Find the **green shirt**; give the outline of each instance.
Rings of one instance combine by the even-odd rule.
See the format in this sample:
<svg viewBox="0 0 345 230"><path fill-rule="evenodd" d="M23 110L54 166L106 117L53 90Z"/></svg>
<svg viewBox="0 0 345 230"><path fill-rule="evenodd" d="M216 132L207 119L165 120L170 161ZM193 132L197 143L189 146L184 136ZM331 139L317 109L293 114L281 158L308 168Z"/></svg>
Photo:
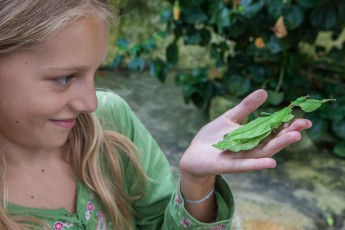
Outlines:
<svg viewBox="0 0 345 230"><path fill-rule="evenodd" d="M165 156L145 127L134 114L126 102L117 95L111 92L102 91L97 93L99 105L96 114L100 120L104 129L116 131L128 137L138 148L143 155L140 162L149 179L145 192L143 197L133 203L133 208L137 214L136 219L133 219L133 224L137 229L156 230L175 230L180 229L217 230L230 229L233 212L233 198L229 187L225 180L221 177L217 175L215 187L215 192L218 210L216 222L210 224L200 222L196 220L188 214L184 207L184 202L179 187L175 185L175 181L169 164ZM92 230L115 229L108 220L106 214L102 209L102 205L98 199L91 193L83 183L77 180L77 196L76 213L70 213L64 208L53 210L49 210L34 208L23 207L12 204L8 204L8 212L18 214L39 218L50 225L53 230L72 230L83 229ZM133 172L125 168L123 174L125 178L128 193L131 194L129 186L133 177Z"/></svg>

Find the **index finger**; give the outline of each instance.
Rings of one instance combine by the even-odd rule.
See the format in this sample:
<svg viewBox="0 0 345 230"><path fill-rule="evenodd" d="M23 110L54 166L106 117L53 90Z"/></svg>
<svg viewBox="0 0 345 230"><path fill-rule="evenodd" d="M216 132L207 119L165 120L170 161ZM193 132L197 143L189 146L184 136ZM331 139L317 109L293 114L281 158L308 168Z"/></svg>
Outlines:
<svg viewBox="0 0 345 230"><path fill-rule="evenodd" d="M232 109L225 113L225 116L229 119L237 123L241 122L241 121L263 104L267 97L268 96L266 91L262 89L260 89L255 91L242 100L239 104Z"/></svg>

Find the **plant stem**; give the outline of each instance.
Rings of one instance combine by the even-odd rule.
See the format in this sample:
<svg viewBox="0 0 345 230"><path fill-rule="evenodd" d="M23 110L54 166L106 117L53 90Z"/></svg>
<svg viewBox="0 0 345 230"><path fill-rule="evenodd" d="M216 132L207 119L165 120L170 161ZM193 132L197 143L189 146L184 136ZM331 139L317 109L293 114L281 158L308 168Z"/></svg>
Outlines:
<svg viewBox="0 0 345 230"><path fill-rule="evenodd" d="M278 82L276 87L275 92L278 93L281 87L284 77L284 57L281 62L279 77Z"/></svg>

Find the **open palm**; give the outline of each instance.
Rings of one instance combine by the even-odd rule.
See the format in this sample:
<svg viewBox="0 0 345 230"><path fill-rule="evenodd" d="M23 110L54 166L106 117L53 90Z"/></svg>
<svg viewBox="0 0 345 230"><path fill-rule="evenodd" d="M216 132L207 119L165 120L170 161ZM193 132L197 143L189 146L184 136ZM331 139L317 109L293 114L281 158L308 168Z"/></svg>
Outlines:
<svg viewBox="0 0 345 230"><path fill-rule="evenodd" d="M288 126L283 128L278 134L266 142L249 151L232 152L228 151L221 151L212 146L214 144L222 140L224 135L239 127L239 123L246 117L260 106L267 99L267 93L263 90L257 90L248 96L239 104L216 119L207 124L199 131L182 157L180 163L180 168L182 172L198 177L230 173L243 172L276 167L276 163L272 156L289 145L300 140L301 136L300 131L311 127L311 121L304 119L296 119Z"/></svg>

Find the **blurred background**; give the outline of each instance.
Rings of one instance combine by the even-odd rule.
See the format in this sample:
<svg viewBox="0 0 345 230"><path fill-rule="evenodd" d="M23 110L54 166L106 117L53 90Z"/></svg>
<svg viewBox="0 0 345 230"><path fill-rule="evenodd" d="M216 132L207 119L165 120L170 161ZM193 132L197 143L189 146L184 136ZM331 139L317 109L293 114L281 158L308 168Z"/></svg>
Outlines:
<svg viewBox="0 0 345 230"><path fill-rule="evenodd" d="M345 1L311 0L160 0L155 1L113 0L113 4L120 16L120 23L112 24L108 57L97 73L96 87L110 88L126 99L136 114L150 131L166 154L177 178L179 159L195 134L204 124L231 108L252 91L263 87L270 94L267 102L255 113L250 116L244 123L259 116L259 111L274 112L286 106L297 97L309 95L313 98L335 98L336 102L329 102L315 112L305 113L297 109L293 112L298 117L306 117L313 121L313 128L303 133L304 139L275 156L278 163L277 169L243 174L225 175L235 195L236 211L233 223L233 230L339 230L345 230L345 40Z"/></svg>

